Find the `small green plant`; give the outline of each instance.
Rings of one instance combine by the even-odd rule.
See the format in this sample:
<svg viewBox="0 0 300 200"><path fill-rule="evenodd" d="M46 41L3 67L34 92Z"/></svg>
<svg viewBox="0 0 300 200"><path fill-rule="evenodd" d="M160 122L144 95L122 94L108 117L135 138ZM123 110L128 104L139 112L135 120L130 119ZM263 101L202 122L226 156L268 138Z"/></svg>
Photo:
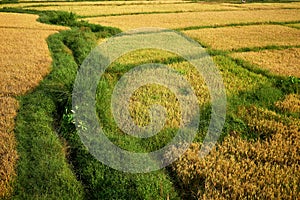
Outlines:
<svg viewBox="0 0 300 200"><path fill-rule="evenodd" d="M68 109L69 108L66 108L64 113L62 117L63 122L61 123L66 124L69 126L75 126L77 129L82 130L87 130L87 127L83 121L78 121L76 124L75 119L76 111Z"/></svg>
<svg viewBox="0 0 300 200"><path fill-rule="evenodd" d="M74 118L74 113L76 113L72 110L69 111L66 107L65 112L66 113L64 113L62 118L63 120L64 121L69 124L73 124L75 123Z"/></svg>
<svg viewBox="0 0 300 200"><path fill-rule="evenodd" d="M293 93L299 94L299 90L300 78L299 78L292 76L288 76L290 77L279 79L277 82L277 87L280 87L286 94Z"/></svg>

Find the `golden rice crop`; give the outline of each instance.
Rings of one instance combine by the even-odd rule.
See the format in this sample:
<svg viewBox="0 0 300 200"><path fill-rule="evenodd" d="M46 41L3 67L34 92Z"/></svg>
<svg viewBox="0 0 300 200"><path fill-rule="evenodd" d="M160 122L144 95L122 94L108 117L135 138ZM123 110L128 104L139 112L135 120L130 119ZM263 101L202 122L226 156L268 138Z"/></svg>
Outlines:
<svg viewBox="0 0 300 200"><path fill-rule="evenodd" d="M131 4L146 3L144 4L153 3L162 3L179 2L183 2L186 0L140 0L142 1L136 0L132 0L128 1L124 0L116 1L96 1L78 2L68 2L64 0L61 0L61 2L57 1L53 2L50 1L46 2L42 2L39 0L19 0L19 2L23 2L27 4L28 4L27 1L28 1L32 2L37 1L35 4L37 3L42 4L49 4L58 3L59 5L64 4L92 4L90 3L97 4L114 4L118 5L123 4Z"/></svg>
<svg viewBox="0 0 300 200"><path fill-rule="evenodd" d="M153 14L149 15L145 14L141 15L118 16L100 17L88 18L86 19L92 23L97 23L102 25L111 26L117 27L123 30L127 30L136 28L147 27L158 27L175 29L176 28L182 28L194 26L220 25L224 25L234 23L262 22L267 22L271 21L282 22L299 20L300 16L299 10L295 9L286 10L282 9L283 10L270 10L232 11L222 11L214 12L210 11L206 12L195 12L179 13L157 14Z"/></svg>
<svg viewBox="0 0 300 200"><path fill-rule="evenodd" d="M34 87L38 85L39 81L48 73L50 69L51 59L47 44L45 40L49 35L54 33L60 29L56 26L44 25L36 22L37 16L24 14L0 13L0 47L0 64L1 68L0 75L0 198L6 195L10 192L10 188L9 184L15 174L14 168L16 163L17 155L15 148L15 139L13 134L14 120L18 106L18 101L13 97L23 94Z"/></svg>
<svg viewBox="0 0 300 200"><path fill-rule="evenodd" d="M0 27L2 31L4 27L5 28L22 28L27 30L30 29L43 31L41 30L44 30L52 31L53 34L56 31L67 29L65 27L52 25L48 25L40 23L37 22L38 16L36 15L28 14L8 13L0 13Z"/></svg>
<svg viewBox="0 0 300 200"><path fill-rule="evenodd" d="M0 48L0 64L2 67L0 74L0 80L1 84L0 86L1 96L9 96L23 94L30 89L38 85L39 81L48 73L50 69L51 59L49 51L45 40L49 34L54 33L53 31L47 31L19 29L0 29L0 45L5 48Z"/></svg>
<svg viewBox="0 0 300 200"><path fill-rule="evenodd" d="M0 97L0 198L8 195L11 191L10 183L15 175L15 170L14 168L17 160L16 143L15 138L13 133L14 123L14 117L18 108L18 103L16 99L11 97Z"/></svg>
<svg viewBox="0 0 300 200"><path fill-rule="evenodd" d="M262 47L270 45L300 45L300 30L294 29L289 27L277 25L253 25L251 26L242 26L226 27L211 29L204 29L185 31L183 32L187 35L198 40L204 44L209 46L214 49L229 50L247 47Z"/></svg>
<svg viewBox="0 0 300 200"><path fill-rule="evenodd" d="M27 1L32 2L37 1L37 2L41 0L21 0L18 2L29 2ZM64 0L57 0L60 1L66 1ZM50 2L51 2L51 1L50 0Z"/></svg>
<svg viewBox="0 0 300 200"><path fill-rule="evenodd" d="M262 68L270 70L273 73L280 75L293 76L300 77L300 59L299 61L300 55L300 49L298 48L290 48L292 49L278 50L269 50L257 52L247 52L235 53L231 55L235 58L241 58L261 67Z"/></svg>
<svg viewBox="0 0 300 200"><path fill-rule="evenodd" d="M230 7L223 4L218 4L196 3L167 3L151 3L153 4L147 3L149 4L127 5L118 6L114 5L106 5L105 7L101 6L89 5L72 5L74 4L59 6L54 6L36 7L32 7L33 9L42 10L62 10L72 12L82 16L95 16L99 15L120 14L132 13L151 12L183 12L196 11L219 10L235 10L240 8Z"/></svg>
<svg viewBox="0 0 300 200"><path fill-rule="evenodd" d="M225 140L210 152L204 159L199 157L199 153L200 145L195 143L191 145L190 149L174 163L172 164L172 168L176 173L180 181L180 185L190 191L191 195L199 199L297 199L300 194L300 153L300 138L299 133L300 121L294 119L281 119L285 123L279 123L274 126L271 122L268 127L265 125L264 129L273 132L267 140L247 141L243 139L236 133L232 133L232 136L228 136ZM243 116L248 115L247 117L250 121L256 118L260 121L271 121L275 118L281 116L270 114L269 111L252 106L247 108L241 108Z"/></svg>
<svg viewBox="0 0 300 200"><path fill-rule="evenodd" d="M162 106L166 109L166 113L167 119L165 125L166 128L179 128L181 121L180 121L182 113L181 114L180 105L177 98L186 96L183 90L175 96L172 91L160 85L148 85L140 88L132 95L131 104L131 109L132 116L140 126L144 126L150 122L149 113L149 106L157 104ZM209 103L209 93L204 81L196 70L197 69L192 68L187 62L170 65L170 68L176 69L184 79L188 81L193 88L194 93L197 98L199 105L202 107ZM158 69L154 73L160 73ZM194 110L191 106L189 109L192 111ZM184 85L179 85L182 83L178 83L179 87Z"/></svg>
<svg viewBox="0 0 300 200"><path fill-rule="evenodd" d="M182 3L185 1L181 0L170 0L158 1L154 0L150 1L145 0L137 1L98 1L86 2L88 1L77 2L63 1L65 0L52 2L50 1L46 2L42 2L39 0L35 0L28 2L25 1L27 0L21 0L20 3L16 4L2 4L1 3L0 8L5 7L21 7L19 8L26 7L30 7L35 8L33 7L37 5L46 6L95 6L99 6L104 5L102 6L111 5L119 6L122 5L130 5L141 4L145 5L152 4L163 4L178 3ZM36 1L38 2L33 2Z"/></svg>
<svg viewBox="0 0 300 200"><path fill-rule="evenodd" d="M151 105L158 104L162 106L166 109L166 113L167 119L165 125L166 128L172 128L179 127L180 123L181 115L180 106L178 100L178 96L175 96L173 92L166 88L159 85L147 85L136 90L131 99L130 110L132 117L135 121L135 122L141 126L148 124L150 122L149 109ZM175 63L167 64L170 68L176 70L179 76L181 76L190 83L193 88L194 93L198 100L199 105L203 106L209 102L209 95L208 90L201 75L199 73L196 68L192 66L187 62L177 62ZM120 65L132 65L135 67L147 63L161 63L171 58L175 58L177 56L174 54L169 52L151 49L147 49L145 50L135 51L125 55L116 60L115 63L109 68L107 76L111 76L112 69L113 71L114 64ZM154 73L160 73L158 68ZM185 95L184 92L177 95Z"/></svg>
<svg viewBox="0 0 300 200"><path fill-rule="evenodd" d="M281 110L285 112L287 111L289 112L296 113L300 114L300 95L298 94L288 94L283 101L279 101L275 103L275 106Z"/></svg>
<svg viewBox="0 0 300 200"><path fill-rule="evenodd" d="M122 56L115 61L115 62L120 63L124 65L141 65L139 64L144 63L151 62L152 63L159 60L160 61L162 62L167 60L168 59L176 57L176 55L172 53L166 51L162 51L151 49L142 49L144 50L134 51L129 53Z"/></svg>
<svg viewBox="0 0 300 200"><path fill-rule="evenodd" d="M289 3L260 3L242 4L229 4L232 6L240 8L245 8L254 10L255 9L291 9L296 8L296 9L300 8L300 3L298 2L291 2Z"/></svg>
<svg viewBox="0 0 300 200"><path fill-rule="evenodd" d="M53 26L41 24L36 22L37 16L31 15L0 13L0 44L2 48L0 50L0 63L1 67L0 78L0 96L7 96L23 94L30 89L36 86L39 82L49 71L49 66L51 62L51 59L47 44L45 40L49 35L54 33L59 30L58 26Z"/></svg>

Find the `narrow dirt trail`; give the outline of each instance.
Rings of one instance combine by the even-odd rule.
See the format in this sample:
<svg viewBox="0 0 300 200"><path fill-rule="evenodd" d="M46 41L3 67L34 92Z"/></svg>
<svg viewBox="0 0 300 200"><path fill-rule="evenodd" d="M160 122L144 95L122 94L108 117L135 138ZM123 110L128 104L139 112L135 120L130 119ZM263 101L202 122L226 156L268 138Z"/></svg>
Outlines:
<svg viewBox="0 0 300 200"><path fill-rule="evenodd" d="M18 102L15 97L22 95L36 87L39 83L51 70L50 66L52 61L50 53L45 39L50 35L66 28L65 27L55 26L42 24L36 21L38 17L37 15L10 13L0 13L0 198L5 196L11 192L10 182L16 174L15 167L18 156L16 150L16 143L13 131L14 129L14 119L17 114L18 106Z"/></svg>

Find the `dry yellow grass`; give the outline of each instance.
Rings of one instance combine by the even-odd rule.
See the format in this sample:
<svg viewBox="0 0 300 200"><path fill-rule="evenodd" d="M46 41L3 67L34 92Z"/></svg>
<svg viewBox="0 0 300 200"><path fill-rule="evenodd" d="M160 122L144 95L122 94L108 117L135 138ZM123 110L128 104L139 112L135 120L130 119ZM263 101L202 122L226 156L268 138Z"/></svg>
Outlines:
<svg viewBox="0 0 300 200"><path fill-rule="evenodd" d="M183 32L187 35L198 40L204 44L209 46L214 49L229 50L247 47L263 47L269 45L300 45L300 30L294 29L289 27L277 25L253 25L251 26L243 26L227 27L212 29L205 29L185 31Z"/></svg>
<svg viewBox="0 0 300 200"><path fill-rule="evenodd" d="M241 108L242 116L246 117L246 122L256 131L264 131L267 133L271 133L267 139L255 141L248 141L241 139L238 134L227 137L223 143L216 146L204 160L199 157L200 144L192 144L189 150L178 160L172 166L173 170L175 171L183 187L187 189L192 195L199 199L297 199L300 194L300 184L299 180L300 174L300 145L300 140L299 133L300 121L295 119L284 119L270 111L257 108L253 106L248 108ZM284 123L279 122L275 123L274 118L280 118ZM256 119L254 123L252 119Z"/></svg>
<svg viewBox="0 0 300 200"><path fill-rule="evenodd" d="M108 26L112 26L117 27L123 30L127 30L144 27L158 27L175 29L176 28L183 28L193 26L221 25L236 23L261 22L275 21L279 22L294 21L300 19L300 14L299 10L295 9L291 9L289 10L264 10L242 11L237 11L199 12L175 13L162 14L140 15L118 16L100 17L88 18L86 19L92 23L95 23Z"/></svg>
<svg viewBox="0 0 300 200"><path fill-rule="evenodd" d="M235 58L240 58L248 61L253 64L260 66L262 68L266 69L275 74L281 75L292 76L300 77L300 49L298 48L291 48L293 49L277 50L269 50L257 52L247 52L235 53L231 55ZM300 44L300 39L298 39L298 40Z"/></svg>
<svg viewBox="0 0 300 200"><path fill-rule="evenodd" d="M132 13L151 12L181 12L198 11L221 10L235 10L240 9L235 7L230 7L224 4L219 4L197 3L171 3L173 4L165 3L151 3L153 4L147 3L149 4L131 5L126 5L118 6L112 5L108 6L98 5L99 6L91 5L72 5L74 4L59 6L55 6L35 7L37 8L32 7L32 9L43 10L62 10L75 13L82 16L95 16L99 15L120 14Z"/></svg>
<svg viewBox="0 0 300 200"><path fill-rule="evenodd" d="M38 16L25 14L0 13L0 47L0 65L1 69L0 76L0 198L7 195L11 190L9 183L10 183L15 174L14 168L16 163L17 155L15 148L15 139L13 134L14 122L18 107L18 103L14 96L23 94L34 87L38 85L39 81L48 73L50 69L51 59L47 44L45 40L49 35L58 31L56 30L63 29L56 26L45 25L35 22Z"/></svg>

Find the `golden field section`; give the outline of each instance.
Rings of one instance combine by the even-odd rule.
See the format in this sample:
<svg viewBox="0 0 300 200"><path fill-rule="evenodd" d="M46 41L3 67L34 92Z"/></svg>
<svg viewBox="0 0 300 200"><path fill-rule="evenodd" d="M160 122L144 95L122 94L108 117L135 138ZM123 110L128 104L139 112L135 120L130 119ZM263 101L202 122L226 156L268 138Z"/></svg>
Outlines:
<svg viewBox="0 0 300 200"><path fill-rule="evenodd" d="M71 5L56 6L34 7L27 7L39 10L62 10L75 13L82 16L90 16L118 14L138 13L147 12L187 12L196 11L219 10L235 10L240 8L227 6L226 4L216 4L194 3L181 3L183 2L164 3L158 2L160 3L148 3L145 7L145 4L128 5L122 5L118 6L112 5L83 5L75 5L71 4Z"/></svg>
<svg viewBox="0 0 300 200"><path fill-rule="evenodd" d="M266 69L275 74L282 75L300 77L300 49L298 48L290 48L292 49L278 50L268 50L256 52L248 52L234 53L231 55L235 58L239 58L248 61L253 64L257 65L262 68Z"/></svg>
<svg viewBox="0 0 300 200"><path fill-rule="evenodd" d="M294 8L299 9L300 7L300 3L298 2L291 2L289 3L260 3L242 4L229 4L232 6L239 8L247 8L252 10L259 9L292 9Z"/></svg>
<svg viewBox="0 0 300 200"><path fill-rule="evenodd" d="M23 94L30 89L38 85L39 81L49 72L49 68L51 61L51 59L47 44L45 40L49 35L66 28L64 28L57 26L47 25L36 22L37 16L25 14L14 14L0 13L0 46L5 48L0 48L0 63L1 67L0 78L0 96L7 96Z"/></svg>
<svg viewBox="0 0 300 200"><path fill-rule="evenodd" d="M123 30L127 30L144 27L158 27L175 29L188 27L199 26L222 25L237 23L267 22L271 21L280 22L296 21L300 19L300 13L298 9L281 9L277 10L269 10L237 11L222 11L214 12L210 11L206 12L196 12L178 13L156 14L143 14L137 15L117 16L101 17L87 18L88 22L95 23L107 26L112 26L117 27Z"/></svg>
<svg viewBox="0 0 300 200"><path fill-rule="evenodd" d="M15 148L15 141L13 133L14 123L14 118L16 115L18 107L18 102L14 97L25 93L39 84L41 80L50 70L51 59L47 44L45 40L51 34L55 33L63 28L56 26L45 25L35 22L38 16L25 14L0 13L0 64L1 68L0 77L0 157L0 198L10 192L9 184L15 173L14 169L17 157L17 154Z"/></svg>
<svg viewBox="0 0 300 200"><path fill-rule="evenodd" d="M5 7L15 7L24 8L38 6L38 7L43 6L41 7L48 6L98 6L105 5L103 6L113 5L117 6L124 5L134 5L139 4L137 5L143 4L141 5L157 4L161 4L180 3L184 3L184 1L182 0L170 0L158 1L154 0L150 1L145 0L137 1L110 1L92 1L72 2L63 0L59 1L54 1L42 2L39 0L27 0L21 0L20 3L16 4L6 4L0 5L0 8Z"/></svg>
<svg viewBox="0 0 300 200"><path fill-rule="evenodd" d="M54 32L65 29L64 27L52 25L47 25L40 23L36 21L38 17L39 16L28 14L27 14L7 13L0 13L0 27L3 31L6 27L8 31L9 30L12 30L8 28L23 30L21 29L28 30L36 30L41 31L45 30L46 31L50 31Z"/></svg>
<svg viewBox="0 0 300 200"><path fill-rule="evenodd" d="M249 26L243 26L225 27L213 29L204 29L196 30L184 31L185 34L201 42L202 44L207 45L214 49L226 50L230 50L248 47L262 47L270 45L300 45L300 30L294 29L289 27L278 25L253 25Z"/></svg>
<svg viewBox="0 0 300 200"><path fill-rule="evenodd" d="M276 107L285 112L297 113L300 114L300 95L294 94L288 94L284 99L284 100L276 102L275 105Z"/></svg>
<svg viewBox="0 0 300 200"><path fill-rule="evenodd" d="M198 199L297 199L300 194L300 187L297 183L300 175L300 157L299 153L300 149L299 144L300 141L299 132L300 121L293 118L287 118L283 119L275 113L267 110L252 106L247 108L240 108L241 115L245 118L252 130L262 133L271 133L265 140L249 141L242 139L237 133L233 133L213 150L204 159L199 156L201 146L197 143L192 144L187 152L178 160L172 164L172 168L178 175L182 185ZM285 122L278 122L279 119Z"/></svg>
<svg viewBox="0 0 300 200"><path fill-rule="evenodd" d="M91 2L36 2L13 4L6 4L5 7L17 7L29 9L44 10L62 10L76 13L76 14L84 16L95 16L99 15L120 14L132 13L141 12L172 12L207 11L212 10L210 11L227 10L261 10L284 9L300 9L300 2L295 2L287 4L277 3L261 3L243 4L217 3L193 2L194 3L177 0L171 0L169 1L113 1Z"/></svg>
<svg viewBox="0 0 300 200"><path fill-rule="evenodd" d="M14 117L16 116L18 107L18 103L16 99L12 97L0 97L0 198L6 196L11 192L10 181L14 179L15 173L15 166L18 156L16 150L16 143L15 138L13 133L14 123Z"/></svg>
<svg viewBox="0 0 300 200"><path fill-rule="evenodd" d="M175 128L180 126L180 114L181 116L180 106L177 98L181 96L183 99L185 95L184 91L179 92L177 97L167 88L160 85L150 84L136 90L132 96L130 105L131 115L135 122L141 126L145 126L150 122L149 111L150 106L155 104L162 105L166 110L168 118L165 123L165 128ZM194 66L192 66L188 61L177 62L166 65L175 71L169 75L174 77L181 76L188 81L191 86L200 106L202 107L209 103L209 92L203 78ZM177 58L177 55L173 53L165 51L152 49L146 49L131 52L122 56L116 60L109 70L106 76L112 78L110 73L114 71L114 65L120 66L121 65L126 66L130 65L135 66L140 66L147 63L158 63L167 61L169 59L173 59ZM161 69L152 70L148 69L148 73L164 74L166 72ZM181 88L185 85L182 83Z"/></svg>

